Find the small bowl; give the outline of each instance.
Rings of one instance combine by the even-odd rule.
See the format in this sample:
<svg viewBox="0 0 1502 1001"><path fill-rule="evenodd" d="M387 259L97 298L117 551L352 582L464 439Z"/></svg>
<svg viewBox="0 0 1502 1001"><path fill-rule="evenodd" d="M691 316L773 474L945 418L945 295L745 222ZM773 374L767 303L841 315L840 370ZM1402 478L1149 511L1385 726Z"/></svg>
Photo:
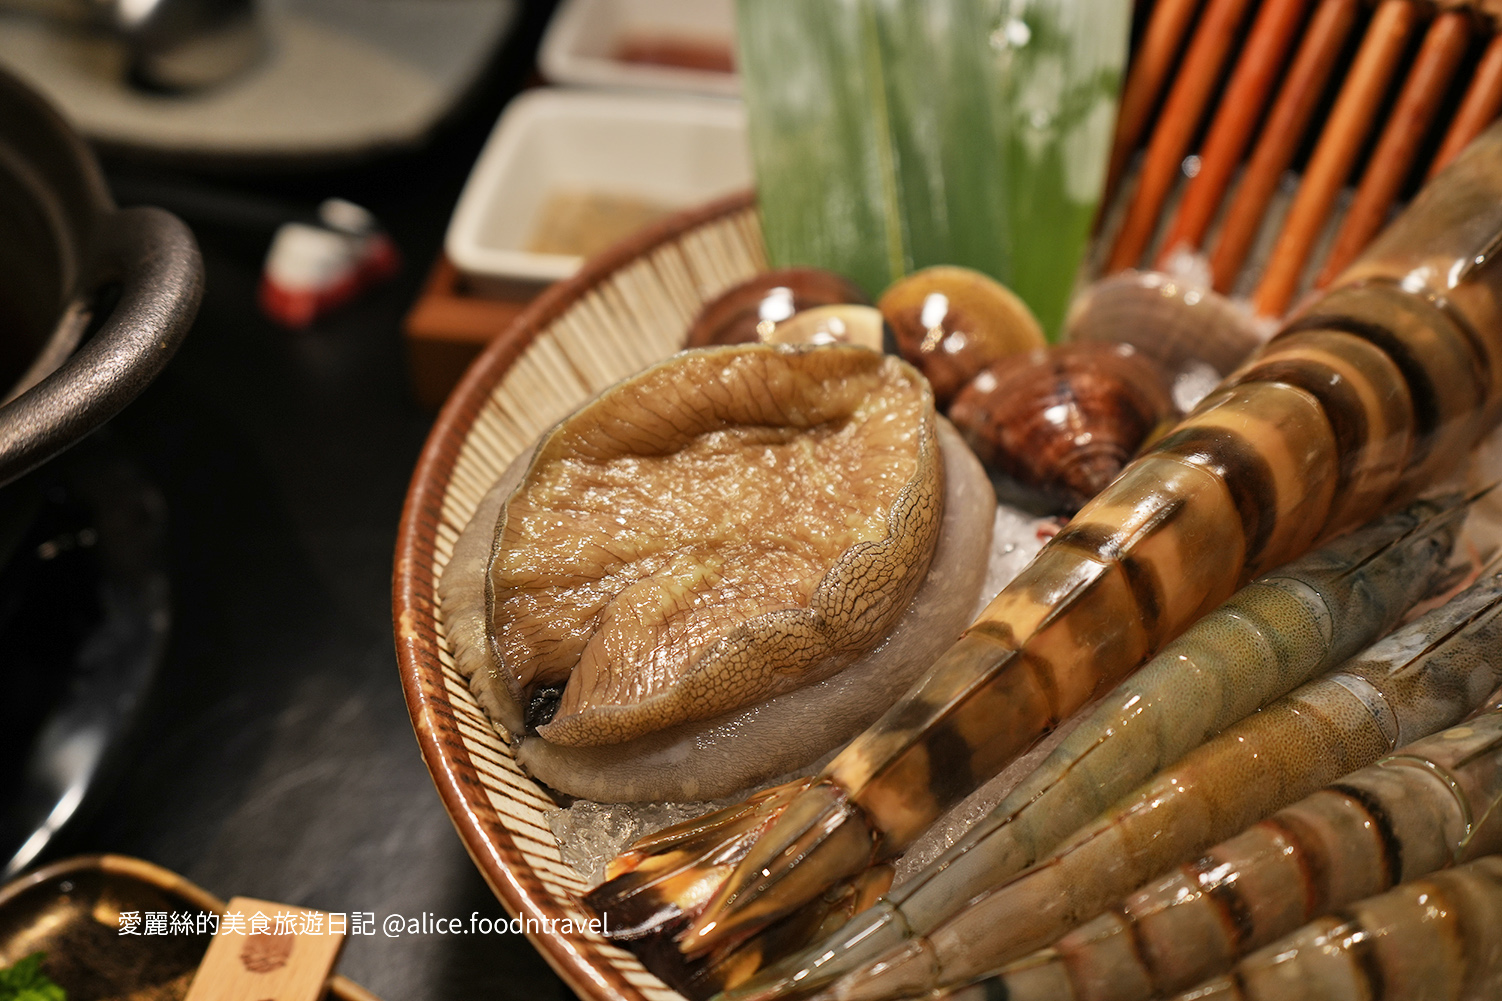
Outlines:
<svg viewBox="0 0 1502 1001"><path fill-rule="evenodd" d="M744 112L738 101L699 97L542 89L520 95L506 108L464 187L446 236L445 251L475 291L506 293L516 282L545 283L569 277L579 269L584 257L575 254L538 252L527 249L551 210L557 218L559 199L603 198L628 214L648 204L674 211L750 187L752 178Z"/></svg>
<svg viewBox="0 0 1502 1001"><path fill-rule="evenodd" d="M552 83L618 88L667 90L725 96L739 94L741 82L732 67L735 48L735 14L733 0L578 0L564 0L550 22L540 47L539 62L543 75Z"/></svg>
<svg viewBox="0 0 1502 1001"><path fill-rule="evenodd" d="M704 305L729 288L768 268L752 196L744 194L674 217L590 260L576 276L548 290L476 360L441 411L414 471L400 526L393 583L393 614L400 674L418 742L443 803L480 871L510 913L527 921L529 938L577 994L595 1001L667 1001L678 997L627 952L588 930L556 930L563 919L588 920L576 897L585 890L584 879L564 862L548 826L547 812L558 806L551 792L521 771L505 739L488 720L454 666L453 653L436 619L436 586L457 537L491 483L538 435L600 390L679 350L690 324Z"/></svg>
<svg viewBox="0 0 1502 1001"><path fill-rule="evenodd" d="M226 903L181 876L141 859L108 854L83 856L48 865L0 887L0 966L7 966L35 952L45 952L44 972L65 990L70 1001L110 998L116 1001L166 1001L183 998L213 936L187 934L123 936L117 931L120 911L222 914ZM377 997L343 976L330 977L327 997L336 1001L379 1001Z"/></svg>

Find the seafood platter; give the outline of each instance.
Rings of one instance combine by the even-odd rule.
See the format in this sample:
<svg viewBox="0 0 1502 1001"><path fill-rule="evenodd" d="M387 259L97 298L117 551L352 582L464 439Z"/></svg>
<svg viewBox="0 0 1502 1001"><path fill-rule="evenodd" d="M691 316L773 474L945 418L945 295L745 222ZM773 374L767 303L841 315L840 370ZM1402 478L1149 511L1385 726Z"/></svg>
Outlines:
<svg viewBox="0 0 1502 1001"><path fill-rule="evenodd" d="M1502 437L1502 144L1502 53L1482 12L1398 1L1257 4L1240 53L1214 52L1218 21L1249 5L1211 0L1190 31L1195 5L1159 0L1125 84L1106 214L1058 344L1005 286L965 267L922 267L872 296L835 273L769 266L753 198L740 195L673 218L606 251L538 300L474 365L441 414L415 474L402 522L394 587L397 646L408 706L433 779L474 861L547 959L580 995L600 999L802 998L1253 999L1502 998L1502 573L1496 480ZM1329 107L1297 106L1334 37L1355 47ZM1297 186L1279 180L1302 148Z"/></svg>

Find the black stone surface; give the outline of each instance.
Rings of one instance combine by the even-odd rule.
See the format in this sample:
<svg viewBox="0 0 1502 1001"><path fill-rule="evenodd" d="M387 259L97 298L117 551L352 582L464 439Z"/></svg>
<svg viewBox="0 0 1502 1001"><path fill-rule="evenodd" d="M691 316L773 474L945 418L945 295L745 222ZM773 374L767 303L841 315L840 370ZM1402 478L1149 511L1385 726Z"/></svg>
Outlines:
<svg viewBox="0 0 1502 1001"><path fill-rule="evenodd" d="M387 915L502 918L503 911L466 855L419 756L397 677L390 616L390 578L397 523L407 483L432 418L412 401L400 326L434 257L469 166L504 103L526 80L550 4L528 4L522 25L475 98L425 150L331 172L256 177L194 174L118 159L105 165L121 204L156 203L179 214L195 230L206 261L207 291L196 325L164 375L111 425L111 436L162 490L167 510L174 617L170 644L131 751L110 788L94 791L85 814L46 854L44 861L91 850L133 854L173 869L221 896L246 895L339 912L371 912L378 934L350 937L339 970L389 1001L471 998L566 998L572 996L522 936L381 936L378 926ZM401 276L308 331L286 331L262 317L254 302L261 264L275 225L334 194L364 204L389 228L407 260Z"/></svg>

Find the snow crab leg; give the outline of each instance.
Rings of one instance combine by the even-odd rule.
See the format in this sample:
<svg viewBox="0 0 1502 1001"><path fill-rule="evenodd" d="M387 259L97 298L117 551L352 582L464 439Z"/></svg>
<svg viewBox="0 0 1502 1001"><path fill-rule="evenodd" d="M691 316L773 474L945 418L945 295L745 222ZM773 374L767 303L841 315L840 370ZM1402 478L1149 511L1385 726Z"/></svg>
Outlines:
<svg viewBox="0 0 1502 1001"><path fill-rule="evenodd" d="M734 852L690 823L672 836L717 846L703 866L668 838L623 854L585 902L637 937L666 938L684 962L731 948L835 886L900 853L929 823L1102 689L1118 681L1247 580L1306 551L1317 540L1409 498L1454 466L1498 416L1502 387L1502 269L1490 264L1502 231L1502 130L1493 128L1432 183L1335 285L1078 514L936 663L925 679L792 796L770 796Z"/></svg>
<svg viewBox="0 0 1502 1001"><path fill-rule="evenodd" d="M1216 734L1304 682L1346 660L1392 628L1405 611L1448 579L1447 561L1468 505L1457 496L1421 501L1256 579L1198 622L1098 704L1053 753L980 822L929 867L835 933L729 992L727 998L773 997L807 993L937 925L972 897L1032 865L1115 801Z"/></svg>

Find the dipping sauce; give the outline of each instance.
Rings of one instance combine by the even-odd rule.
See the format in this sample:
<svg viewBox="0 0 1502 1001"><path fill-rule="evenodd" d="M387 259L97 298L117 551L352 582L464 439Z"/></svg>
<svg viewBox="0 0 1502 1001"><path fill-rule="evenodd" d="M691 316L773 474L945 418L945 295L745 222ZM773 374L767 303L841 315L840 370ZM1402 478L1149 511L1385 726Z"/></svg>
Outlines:
<svg viewBox="0 0 1502 1001"><path fill-rule="evenodd" d="M589 256L607 247L635 231L672 213L676 208L631 194L566 189L549 192L526 242L526 250L533 253Z"/></svg>
<svg viewBox="0 0 1502 1001"><path fill-rule="evenodd" d="M732 45L723 39L668 35L626 35L618 42L613 56L621 62L665 66L706 72L735 73Z"/></svg>

